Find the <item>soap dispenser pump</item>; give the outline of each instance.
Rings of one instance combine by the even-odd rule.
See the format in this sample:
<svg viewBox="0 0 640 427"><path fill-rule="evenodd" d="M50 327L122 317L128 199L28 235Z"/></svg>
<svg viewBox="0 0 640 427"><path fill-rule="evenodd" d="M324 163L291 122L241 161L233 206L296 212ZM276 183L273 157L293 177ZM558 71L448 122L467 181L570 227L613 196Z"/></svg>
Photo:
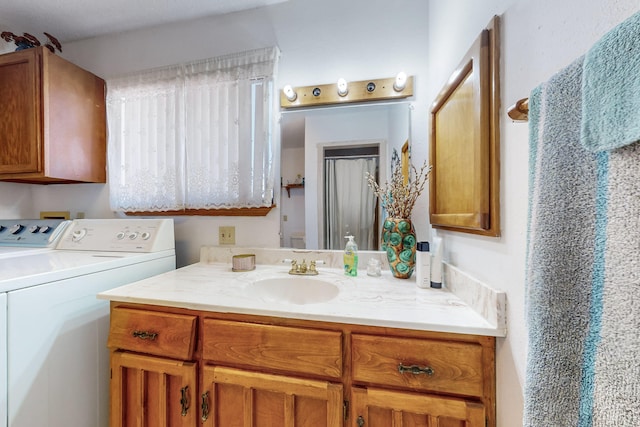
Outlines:
<svg viewBox="0 0 640 427"><path fill-rule="evenodd" d="M358 256L357 250L357 245L354 240L354 235L348 235L344 237L348 240L345 247L344 256L344 267L345 275L352 276L357 276Z"/></svg>

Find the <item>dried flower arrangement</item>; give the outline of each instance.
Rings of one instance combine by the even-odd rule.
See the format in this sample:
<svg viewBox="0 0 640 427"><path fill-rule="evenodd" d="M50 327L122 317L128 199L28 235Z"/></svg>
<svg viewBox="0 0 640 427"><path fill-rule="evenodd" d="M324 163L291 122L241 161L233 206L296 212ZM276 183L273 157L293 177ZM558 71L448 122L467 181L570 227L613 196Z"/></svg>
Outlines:
<svg viewBox="0 0 640 427"><path fill-rule="evenodd" d="M7 42L13 41L17 45L16 51L30 48L38 46L41 46L41 42L34 36L28 33L23 33L23 36L19 36L11 32L5 31L0 33L0 37ZM62 52L61 45L57 38L45 32L44 33L48 40L44 45L48 49L54 54L56 50Z"/></svg>
<svg viewBox="0 0 640 427"><path fill-rule="evenodd" d="M394 154L391 167L392 171L391 178L391 182L387 181L382 187L375 181L375 177L368 173L366 175L368 185L380 200L389 217L410 219L413 208L417 199L422 192L430 174L432 166L428 166L426 160L419 172L413 165L409 165L415 179L410 179L405 186L400 159L396 152Z"/></svg>

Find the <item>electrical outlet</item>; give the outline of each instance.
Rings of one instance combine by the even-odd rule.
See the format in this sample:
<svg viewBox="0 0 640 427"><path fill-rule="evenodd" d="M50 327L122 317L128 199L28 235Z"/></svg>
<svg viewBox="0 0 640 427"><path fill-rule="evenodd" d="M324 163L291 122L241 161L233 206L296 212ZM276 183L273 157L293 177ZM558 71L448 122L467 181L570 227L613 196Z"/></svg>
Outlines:
<svg viewBox="0 0 640 427"><path fill-rule="evenodd" d="M235 245L235 226L219 226L219 244L224 245Z"/></svg>

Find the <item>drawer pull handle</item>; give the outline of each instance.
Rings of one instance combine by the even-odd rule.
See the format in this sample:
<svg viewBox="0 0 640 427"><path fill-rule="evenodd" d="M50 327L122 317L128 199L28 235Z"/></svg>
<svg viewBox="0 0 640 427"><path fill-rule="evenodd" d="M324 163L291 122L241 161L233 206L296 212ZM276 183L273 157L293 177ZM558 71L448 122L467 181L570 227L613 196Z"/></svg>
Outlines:
<svg viewBox="0 0 640 427"><path fill-rule="evenodd" d="M188 393L188 386L185 386L180 389L181 393L181 397L180 402L182 411L181 412L182 417L187 416L187 415L189 407L189 401L187 391Z"/></svg>
<svg viewBox="0 0 640 427"><path fill-rule="evenodd" d="M398 372L403 373L407 372L411 373L415 375L424 374L428 376L432 376L435 372L433 368L427 366L423 368L417 365L408 366L404 366L402 363L398 365Z"/></svg>
<svg viewBox="0 0 640 427"><path fill-rule="evenodd" d="M208 419L209 413L209 406L208 399L209 395L208 391L203 394L202 395L202 401L201 410L202 414L201 418L202 422L204 422Z"/></svg>
<svg viewBox="0 0 640 427"><path fill-rule="evenodd" d="M132 335L136 338L139 338L143 340L148 340L152 341L155 340L158 334L153 332L141 331L133 331Z"/></svg>

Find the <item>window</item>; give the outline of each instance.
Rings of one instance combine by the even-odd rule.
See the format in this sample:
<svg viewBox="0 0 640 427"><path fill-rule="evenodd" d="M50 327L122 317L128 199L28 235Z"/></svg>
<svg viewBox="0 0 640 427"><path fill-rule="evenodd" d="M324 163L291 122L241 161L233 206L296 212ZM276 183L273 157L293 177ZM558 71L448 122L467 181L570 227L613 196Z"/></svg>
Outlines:
<svg viewBox="0 0 640 427"><path fill-rule="evenodd" d="M107 84L107 98L109 137L108 153L110 201L112 210L124 212L185 212L199 210L270 207L273 203L274 187L274 152L272 138L274 115L273 83L279 53L276 48L268 48L151 70L109 80Z"/></svg>

